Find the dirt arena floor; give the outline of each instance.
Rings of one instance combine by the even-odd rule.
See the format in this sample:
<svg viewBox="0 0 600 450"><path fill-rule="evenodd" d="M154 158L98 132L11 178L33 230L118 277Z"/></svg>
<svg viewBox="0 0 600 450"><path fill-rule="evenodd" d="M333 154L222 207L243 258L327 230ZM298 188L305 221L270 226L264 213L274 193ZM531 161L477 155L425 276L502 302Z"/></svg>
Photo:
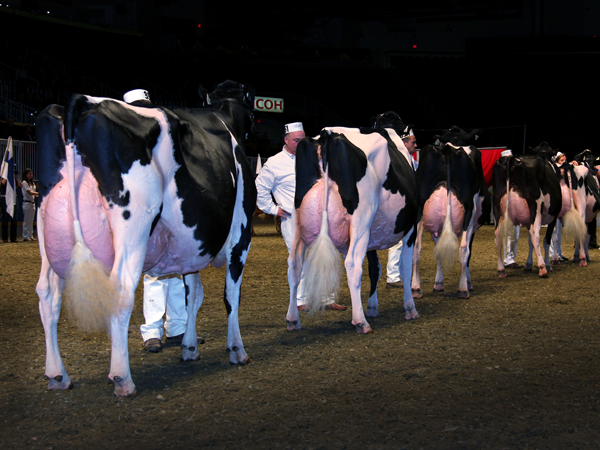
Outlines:
<svg viewBox="0 0 600 450"><path fill-rule="evenodd" d="M539 279L536 273L510 268L506 279L498 279L492 226L483 227L477 234L470 268L475 289L468 300L457 300L458 266L447 276L445 293L433 293L434 269L431 240L425 239L421 275L425 296L416 303L421 319L409 323L402 318L402 290L386 288L385 273L379 284L380 316L370 321L374 334L357 335L351 322L351 311L321 313L311 318L302 312L303 330L287 333L285 323L288 298L285 245L270 221L257 224L243 284L240 323L245 346L254 363L243 367L230 365L225 351L227 324L222 299L224 270L209 268L202 272L206 296L198 318L199 337L205 339L199 362L180 362L178 347L166 347L161 354L143 353L139 327L143 320L140 288L130 327L130 365L139 395L133 399L114 398L107 380L110 342L105 335L86 336L61 317L58 333L62 356L76 387L69 391L48 391L44 380L45 346L35 290L40 261L37 243L0 244L0 448L83 449L247 448L276 449L571 449L600 448L600 294L600 251L592 250L592 262L585 269L571 263L557 266L547 279ZM519 263L525 262L527 241L523 233L519 242ZM344 283L338 302L350 306L349 292ZM363 277L364 303L369 281ZM384 265L388 252L379 252Z"/></svg>

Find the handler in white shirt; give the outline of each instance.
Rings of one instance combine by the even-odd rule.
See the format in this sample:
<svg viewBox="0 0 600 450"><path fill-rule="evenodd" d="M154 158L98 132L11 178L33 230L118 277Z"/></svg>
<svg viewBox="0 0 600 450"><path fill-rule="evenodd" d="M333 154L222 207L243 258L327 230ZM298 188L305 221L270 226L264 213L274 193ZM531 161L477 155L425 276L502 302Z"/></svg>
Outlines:
<svg viewBox="0 0 600 450"><path fill-rule="evenodd" d="M281 231L289 253L291 249L293 235L292 212L294 208L295 184L296 179L295 172L295 158L297 145L306 136L301 121L285 125L284 146L282 151L267 160L256 180L257 196L257 207L265 213L281 217ZM298 288L297 300L299 310L304 310L306 301L304 297L304 278L301 274L301 278ZM328 299L327 309L338 310L346 310L347 308L336 303L332 299ZM272 194L276 203L273 203Z"/></svg>

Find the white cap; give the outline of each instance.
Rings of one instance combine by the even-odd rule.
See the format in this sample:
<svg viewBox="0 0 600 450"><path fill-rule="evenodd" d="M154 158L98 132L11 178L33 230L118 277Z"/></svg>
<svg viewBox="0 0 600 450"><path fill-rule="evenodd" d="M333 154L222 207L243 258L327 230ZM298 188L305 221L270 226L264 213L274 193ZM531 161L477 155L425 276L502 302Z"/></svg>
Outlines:
<svg viewBox="0 0 600 450"><path fill-rule="evenodd" d="M501 152L501 157L506 157L511 156L513 155L511 150L509 149L505 150Z"/></svg>
<svg viewBox="0 0 600 450"><path fill-rule="evenodd" d="M132 103L139 100L143 100L150 101L150 97L148 91L143 89L136 89L134 90L128 91L128 92L124 94L123 99L126 103Z"/></svg>
<svg viewBox="0 0 600 450"><path fill-rule="evenodd" d="M299 131L304 131L302 122L296 122L294 123L290 123L285 125L285 134L290 134L288 133Z"/></svg>

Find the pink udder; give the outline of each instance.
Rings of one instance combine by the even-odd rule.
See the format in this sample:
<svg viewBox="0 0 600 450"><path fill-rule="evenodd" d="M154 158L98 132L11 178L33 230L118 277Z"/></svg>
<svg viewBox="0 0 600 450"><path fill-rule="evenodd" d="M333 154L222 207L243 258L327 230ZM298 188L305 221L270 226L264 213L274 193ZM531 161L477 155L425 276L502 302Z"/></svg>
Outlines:
<svg viewBox="0 0 600 450"><path fill-rule="evenodd" d="M324 206L323 196L324 180L319 180L309 191L304 197L300 207L296 212L297 218L302 240L309 246L313 243L320 231ZM350 216L344 207L336 185L330 181L328 192L328 215L329 235L337 249L342 249L347 248L349 243L349 234Z"/></svg>
<svg viewBox="0 0 600 450"><path fill-rule="evenodd" d="M423 211L423 228L435 236L440 236L447 213L448 196L446 188L442 186L435 190L425 203ZM465 212L464 207L459 201L455 194L451 193L450 197L452 226L454 231L457 236L461 234L463 225Z"/></svg>
<svg viewBox="0 0 600 450"><path fill-rule="evenodd" d="M55 186L44 200L42 206L41 211L44 223L44 247L49 261L53 269L61 278L65 278L67 269L74 244L73 217L70 204L68 181L64 178ZM96 181L90 174L86 173L81 177L81 181L78 191L79 215L84 240L96 258L103 262L108 269L112 268L115 255L110 227L105 213L102 199Z"/></svg>
<svg viewBox="0 0 600 450"><path fill-rule="evenodd" d="M527 227L531 225L531 216L528 204L517 192L510 190L510 199L508 215L514 224ZM506 211L507 195L504 195L501 200L500 204L502 217Z"/></svg>

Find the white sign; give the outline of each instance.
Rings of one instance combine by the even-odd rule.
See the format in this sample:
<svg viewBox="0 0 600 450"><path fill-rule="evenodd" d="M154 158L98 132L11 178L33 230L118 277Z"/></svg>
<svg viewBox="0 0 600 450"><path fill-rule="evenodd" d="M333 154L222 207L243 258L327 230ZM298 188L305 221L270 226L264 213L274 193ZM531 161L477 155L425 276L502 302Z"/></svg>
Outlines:
<svg viewBox="0 0 600 450"><path fill-rule="evenodd" d="M254 106L255 110L260 111L278 113L284 113L284 99L280 98L256 97Z"/></svg>

